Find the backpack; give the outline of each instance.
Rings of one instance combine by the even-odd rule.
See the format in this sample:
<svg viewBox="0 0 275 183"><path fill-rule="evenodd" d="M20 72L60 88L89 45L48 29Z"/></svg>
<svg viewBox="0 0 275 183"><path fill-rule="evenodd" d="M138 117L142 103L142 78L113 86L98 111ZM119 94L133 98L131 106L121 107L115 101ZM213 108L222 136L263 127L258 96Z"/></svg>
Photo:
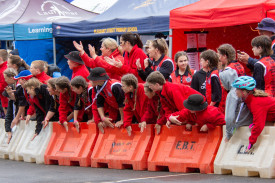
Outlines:
<svg viewBox="0 0 275 183"><path fill-rule="evenodd" d="M51 77L56 78L61 76L61 70L58 66L53 64L49 64L48 66L48 70L47 75L49 75Z"/></svg>

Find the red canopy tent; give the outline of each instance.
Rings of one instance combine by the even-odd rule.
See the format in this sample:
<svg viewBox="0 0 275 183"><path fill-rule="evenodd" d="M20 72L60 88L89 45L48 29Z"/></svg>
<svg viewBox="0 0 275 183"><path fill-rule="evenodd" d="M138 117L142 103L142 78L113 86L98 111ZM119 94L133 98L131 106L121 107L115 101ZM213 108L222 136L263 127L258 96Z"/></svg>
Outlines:
<svg viewBox="0 0 275 183"><path fill-rule="evenodd" d="M251 50L251 39L259 34L258 32L253 30L257 27L257 23L266 17L275 18L275 0L201 0L197 2L180 8L178 8L170 11L170 29L172 29L172 54L174 55L177 51L186 50L187 46L186 31L208 31L206 42L207 48L216 50L219 45L226 43L232 44L235 48L246 52L253 56Z"/></svg>

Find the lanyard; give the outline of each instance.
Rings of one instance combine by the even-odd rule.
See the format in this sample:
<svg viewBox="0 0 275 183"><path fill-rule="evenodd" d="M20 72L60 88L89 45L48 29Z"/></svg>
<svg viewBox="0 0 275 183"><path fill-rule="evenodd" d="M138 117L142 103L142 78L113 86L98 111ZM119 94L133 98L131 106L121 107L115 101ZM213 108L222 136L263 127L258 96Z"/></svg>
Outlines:
<svg viewBox="0 0 275 183"><path fill-rule="evenodd" d="M108 80L106 80L103 85L100 89L101 90L98 90L91 104L85 108L85 111L91 107L97 98L97 97L105 87L107 84Z"/></svg>

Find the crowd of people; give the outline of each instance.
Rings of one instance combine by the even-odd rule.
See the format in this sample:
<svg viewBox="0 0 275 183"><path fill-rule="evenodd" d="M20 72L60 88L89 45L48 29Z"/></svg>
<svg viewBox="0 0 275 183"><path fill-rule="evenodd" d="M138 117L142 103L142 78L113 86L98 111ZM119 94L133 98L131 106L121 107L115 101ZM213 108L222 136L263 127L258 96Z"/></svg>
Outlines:
<svg viewBox="0 0 275 183"><path fill-rule="evenodd" d="M132 132L131 124L138 123L142 133L148 124L155 124L156 133L160 134L163 125L186 125L186 130L192 130L192 125L198 125L201 132L206 132L218 126L226 125L225 142L229 141L237 128L246 124L252 129L247 150L251 150L267 121L275 121L275 64L273 52L275 41L275 21L269 18L264 18L258 25L260 35L254 38L251 43L253 52L260 59L254 59L244 52L236 51L231 44L221 44L216 51L209 49L200 54L201 70L197 71L190 68L187 52L180 51L174 55L174 60L168 56L168 49L167 42L162 38L147 41L144 53L142 42L138 34L126 33L120 37L120 46L113 38L104 38L100 48L102 55L98 56L93 46L89 45L89 55L85 52L81 42L73 42L76 49L65 56L68 64L73 73L70 79L59 74L47 75L48 66L46 62L38 60L31 63L30 67L17 55L8 54L6 50L0 50L0 98L5 114L5 128L8 135L8 144L12 137L12 128L25 118L27 124L34 115L37 123L33 139L38 135L42 129L47 127L49 121L58 121L68 132L68 122L72 120L77 131L81 131L79 122L95 123L103 134L105 128L126 128L130 137ZM251 69L253 77L246 75L244 65Z"/></svg>

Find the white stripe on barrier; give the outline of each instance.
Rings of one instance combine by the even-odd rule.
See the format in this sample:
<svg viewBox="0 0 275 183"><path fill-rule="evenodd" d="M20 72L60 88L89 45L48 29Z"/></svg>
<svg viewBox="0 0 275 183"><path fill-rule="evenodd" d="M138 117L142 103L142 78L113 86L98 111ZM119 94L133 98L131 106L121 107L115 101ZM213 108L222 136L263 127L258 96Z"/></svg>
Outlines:
<svg viewBox="0 0 275 183"><path fill-rule="evenodd" d="M20 140L23 134L25 126L25 121L20 121L19 125L17 125L16 129L13 133L12 138L9 144L7 144L7 135L5 131L5 121L4 119L0 119L0 158L15 160L15 151Z"/></svg>
<svg viewBox="0 0 275 183"><path fill-rule="evenodd" d="M35 162L38 164L43 164L44 162L44 155L52 134L52 124L50 121L48 125L45 129L42 129L38 136L37 135L33 141L30 140L33 138L35 131L36 123L38 122L34 121L30 121L28 125L26 125L25 130L15 152L15 159L27 162Z"/></svg>

